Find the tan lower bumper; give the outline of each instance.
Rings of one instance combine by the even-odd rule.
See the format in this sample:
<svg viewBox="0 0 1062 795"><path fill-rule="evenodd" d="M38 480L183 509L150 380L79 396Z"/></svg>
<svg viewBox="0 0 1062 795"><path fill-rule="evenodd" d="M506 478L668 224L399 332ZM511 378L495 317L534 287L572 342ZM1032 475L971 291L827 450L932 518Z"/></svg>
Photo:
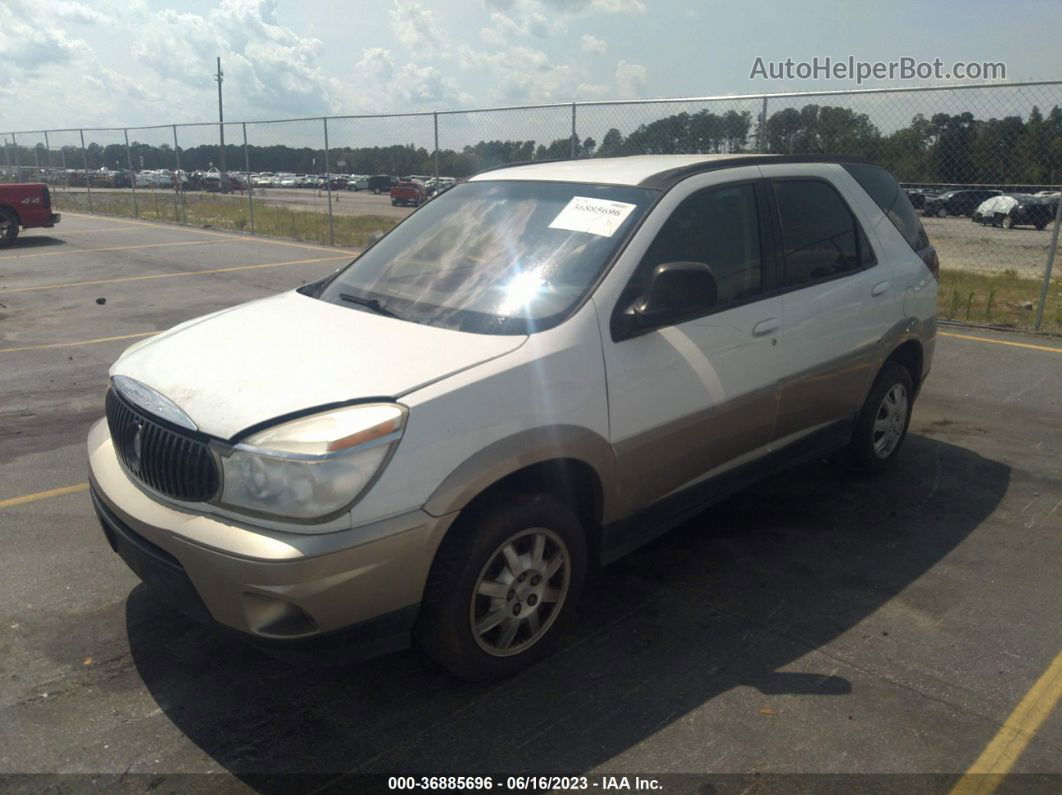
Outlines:
<svg viewBox="0 0 1062 795"><path fill-rule="evenodd" d="M105 421L101 420L89 430L88 445L91 486L103 509L133 533L178 561L213 620L240 632L269 640L307 638L332 632L419 604L436 547L456 514L437 518L419 510L373 524L325 534L288 533L267 530L161 504L132 482L118 463Z"/></svg>

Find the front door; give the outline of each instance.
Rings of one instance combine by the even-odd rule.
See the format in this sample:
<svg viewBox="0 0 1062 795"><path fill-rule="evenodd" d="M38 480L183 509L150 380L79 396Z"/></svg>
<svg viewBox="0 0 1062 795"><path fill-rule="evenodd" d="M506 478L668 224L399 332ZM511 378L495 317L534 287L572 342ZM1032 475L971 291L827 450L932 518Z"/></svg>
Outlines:
<svg viewBox="0 0 1062 795"><path fill-rule="evenodd" d="M735 171L695 176L670 191L641 230L652 239L615 304L597 304L603 337L609 401L610 433L615 452L618 483L629 512L643 508L714 471L764 448L769 440L777 409L778 336L782 321L782 299L768 296L774 284L773 250L764 221L765 197L757 168L741 169L749 178L735 182ZM658 265L676 262L707 263L716 282L715 300L676 319L617 338L614 316L646 292L652 274Z"/></svg>

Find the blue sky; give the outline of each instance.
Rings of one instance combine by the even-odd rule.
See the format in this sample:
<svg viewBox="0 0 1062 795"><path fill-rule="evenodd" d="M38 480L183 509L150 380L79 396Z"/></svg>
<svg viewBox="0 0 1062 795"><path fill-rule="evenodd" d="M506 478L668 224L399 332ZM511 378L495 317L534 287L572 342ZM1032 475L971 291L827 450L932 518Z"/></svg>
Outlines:
<svg viewBox="0 0 1062 795"><path fill-rule="evenodd" d="M725 94L855 87L854 81L761 81L748 78L755 57L773 60L855 56L861 60L922 59L1003 61L1009 80L1062 78L1062 49L1058 45L1062 8L1057 0L939 0L935 2L810 0L787 4L654 0L393 0L389 2L294 0L96 0L92 2L3 0L0 17L0 130L216 120L216 92L211 76L216 53L225 59L226 118L242 120L399 110L424 110L593 99Z"/></svg>

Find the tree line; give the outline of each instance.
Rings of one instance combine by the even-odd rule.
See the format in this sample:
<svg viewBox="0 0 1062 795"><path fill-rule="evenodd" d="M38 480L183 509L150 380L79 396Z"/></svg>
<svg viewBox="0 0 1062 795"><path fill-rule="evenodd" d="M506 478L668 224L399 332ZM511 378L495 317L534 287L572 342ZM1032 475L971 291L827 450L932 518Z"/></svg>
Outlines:
<svg viewBox="0 0 1062 795"><path fill-rule="evenodd" d="M602 140L559 138L543 144L532 140L492 140L438 152L439 174L462 178L489 167L515 162L571 158L573 148L578 158L634 154L767 152L793 154L826 153L860 155L886 166L900 181L937 183L1056 184L1062 176L1062 108L1055 106L1045 115L1034 105L1026 119L1018 115L980 120L971 113L915 115L907 126L885 134L865 114L837 106L809 104L801 108L787 108L770 114L760 130L749 111L678 113L643 124L625 135L617 128L608 129ZM388 146L330 148L326 168L334 173L409 175L435 173L435 153L421 146L396 144ZM246 154L251 171L325 173L327 156L323 149L282 145L248 145ZM176 169L178 153L169 144L154 145L133 141L130 146L134 169ZM86 149L89 168L126 168L128 161L124 144L89 144ZM219 146L206 144L180 149L180 167L190 172L220 165ZM42 165L82 168L85 160L80 148L68 147L48 153L39 143L35 161ZM230 144L225 146L225 160L229 170L245 170L244 146ZM29 165L22 150L21 166ZM5 148L7 163L15 160Z"/></svg>

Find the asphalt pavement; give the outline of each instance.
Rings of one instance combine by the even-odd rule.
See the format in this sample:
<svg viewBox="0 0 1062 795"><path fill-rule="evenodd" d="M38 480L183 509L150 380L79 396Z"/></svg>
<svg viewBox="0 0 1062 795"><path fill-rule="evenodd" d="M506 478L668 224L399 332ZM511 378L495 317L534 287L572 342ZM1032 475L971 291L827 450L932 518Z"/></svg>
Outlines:
<svg viewBox="0 0 1062 795"><path fill-rule="evenodd" d="M1057 776L1009 779L1012 791L1056 791L1062 771L1062 712L1049 682L1033 723L1020 711L1062 656L1062 340L945 327L898 466L886 476L859 480L827 461L808 464L739 494L591 578L572 634L555 657L507 682L477 686L457 680L414 650L339 668L289 667L180 616L159 602L110 550L98 526L86 491L85 434L102 412L108 365L132 342L191 317L300 285L340 267L352 253L326 247L109 218L69 215L53 230L27 231L15 247L0 250L0 725L0 789L154 787L282 790L355 788L362 773L472 775L735 774L821 777L774 780L782 792L800 782L849 782L836 774L858 774L891 791L949 788L1001 741L1010 773Z"/></svg>

